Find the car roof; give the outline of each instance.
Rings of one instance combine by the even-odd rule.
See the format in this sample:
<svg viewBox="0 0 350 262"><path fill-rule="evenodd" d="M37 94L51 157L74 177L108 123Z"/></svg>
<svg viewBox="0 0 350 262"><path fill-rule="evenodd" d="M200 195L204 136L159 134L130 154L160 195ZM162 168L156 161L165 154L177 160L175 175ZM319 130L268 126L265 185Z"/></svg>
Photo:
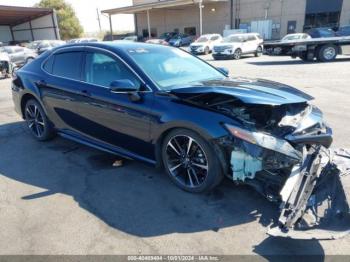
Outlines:
<svg viewBox="0 0 350 262"><path fill-rule="evenodd" d="M59 50L71 47L89 47L104 48L110 50L112 50L118 52L128 53L128 50L133 49L139 49L146 48L150 49L169 48L169 47L161 45L155 45L150 43L134 42L125 41L121 40L116 40L118 41L111 41L95 42L73 43L66 44L55 48L54 50Z"/></svg>

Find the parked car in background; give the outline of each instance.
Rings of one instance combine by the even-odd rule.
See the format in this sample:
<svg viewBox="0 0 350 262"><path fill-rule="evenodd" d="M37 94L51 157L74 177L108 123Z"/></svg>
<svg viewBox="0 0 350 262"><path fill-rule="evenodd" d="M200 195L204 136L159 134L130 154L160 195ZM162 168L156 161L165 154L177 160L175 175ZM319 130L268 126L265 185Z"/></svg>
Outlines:
<svg viewBox="0 0 350 262"><path fill-rule="evenodd" d="M98 42L99 40L95 38L75 38L77 39L72 39L67 41L67 43L81 43L94 42Z"/></svg>
<svg viewBox="0 0 350 262"><path fill-rule="evenodd" d="M146 41L146 43L155 44L164 45L168 45L170 44L166 41L162 39L150 39Z"/></svg>
<svg viewBox="0 0 350 262"><path fill-rule="evenodd" d="M339 28L338 31L334 32L336 33L336 36L350 36L350 25L346 26L344 26Z"/></svg>
<svg viewBox="0 0 350 262"><path fill-rule="evenodd" d="M66 42L65 41L57 40L37 40L39 41L34 41L28 44L26 47L35 51L39 54L40 54L55 47L66 44Z"/></svg>
<svg viewBox="0 0 350 262"><path fill-rule="evenodd" d="M192 36L185 34L177 34L169 40L169 45L177 47L186 46L190 44L193 40L193 36Z"/></svg>
<svg viewBox="0 0 350 262"><path fill-rule="evenodd" d="M291 41L306 39L310 39L311 37L309 34L305 33L295 33L293 34L288 34L283 37L280 41L282 42Z"/></svg>
<svg viewBox="0 0 350 262"><path fill-rule="evenodd" d="M190 49L191 53L196 54L208 54L212 51L214 44L220 43L222 40L222 36L219 34L207 34L200 36L196 41L190 44Z"/></svg>
<svg viewBox="0 0 350 262"><path fill-rule="evenodd" d="M294 41L302 40L311 39L311 36L306 33L297 33L293 34L288 34L278 41L272 41L276 43L278 42L281 43L295 42ZM289 52L289 48L284 48L280 46L281 47L275 47L272 51L271 55L285 55ZM270 43L272 43L271 41Z"/></svg>
<svg viewBox="0 0 350 262"><path fill-rule="evenodd" d="M325 28L313 28L305 32L313 38L323 38L332 37L336 37L336 33L335 32L332 28L328 28L324 27Z"/></svg>
<svg viewBox="0 0 350 262"><path fill-rule="evenodd" d="M213 48L212 55L214 59L219 59L223 58L230 59L240 59L242 55L253 54L257 57L262 55L263 49L263 40L258 33L247 33L243 34L233 34L228 36L223 39L221 43L215 44Z"/></svg>
<svg viewBox="0 0 350 262"><path fill-rule="evenodd" d="M33 50L25 47L17 46L2 46L4 47L0 47L0 52L5 52L9 55L11 63L13 63L17 65L22 65L30 62L36 58L38 54Z"/></svg>
<svg viewBox="0 0 350 262"><path fill-rule="evenodd" d="M167 42L171 41L169 40L171 39L177 35L179 34L176 32L166 32L162 34L161 34L158 39L161 39Z"/></svg>

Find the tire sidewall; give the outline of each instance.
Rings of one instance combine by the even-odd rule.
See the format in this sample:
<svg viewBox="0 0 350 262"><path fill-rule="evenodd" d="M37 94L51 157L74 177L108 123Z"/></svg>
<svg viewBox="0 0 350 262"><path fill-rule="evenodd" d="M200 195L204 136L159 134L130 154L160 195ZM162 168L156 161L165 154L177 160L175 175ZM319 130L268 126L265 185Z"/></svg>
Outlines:
<svg viewBox="0 0 350 262"><path fill-rule="evenodd" d="M42 107L36 100L32 99L31 99L29 100L28 100L25 106L24 112L26 123L27 126L30 132L33 136L36 139L40 141L44 141L49 139L53 136L53 132L50 121L48 119ZM44 131L42 136L41 137L37 137L29 127L29 123L27 119L27 107L31 105L35 105L38 109L42 117L44 124Z"/></svg>
<svg viewBox="0 0 350 262"><path fill-rule="evenodd" d="M318 52L318 60L322 62L328 62L333 61L336 57L338 53L337 47L333 45L325 45L321 47ZM335 52L335 54L332 59L327 59L324 55L325 50L330 47L334 48Z"/></svg>
<svg viewBox="0 0 350 262"><path fill-rule="evenodd" d="M242 54L242 52L240 48L236 49L233 55L233 57L235 60L239 60L241 58ZM237 57L238 52L239 54Z"/></svg>

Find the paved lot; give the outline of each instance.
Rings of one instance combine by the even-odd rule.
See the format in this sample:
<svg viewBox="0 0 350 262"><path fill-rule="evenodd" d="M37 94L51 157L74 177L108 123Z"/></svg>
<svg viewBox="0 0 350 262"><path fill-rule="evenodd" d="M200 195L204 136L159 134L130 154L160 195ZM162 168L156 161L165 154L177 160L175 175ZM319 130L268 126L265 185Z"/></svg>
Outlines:
<svg viewBox="0 0 350 262"><path fill-rule="evenodd" d="M194 195L183 192L172 185L165 175L151 167L138 162L129 161L121 168L112 168L114 157L61 138L57 138L47 144L34 141L24 127L20 118L13 112L8 80L0 80L0 254L256 254L261 256L275 254L350 254L350 237L333 241L299 241L271 238L265 234L265 228L276 214L277 207L263 199L250 188L235 186L228 180L212 193L205 195ZM214 65L228 67L232 75L267 78L293 85L316 97L314 103L323 109L326 118L335 131L335 147L350 147L348 132L350 120L350 88L350 58L344 57L333 63L323 64L307 64L287 58L269 57L256 58L250 57L237 61L212 61Z"/></svg>

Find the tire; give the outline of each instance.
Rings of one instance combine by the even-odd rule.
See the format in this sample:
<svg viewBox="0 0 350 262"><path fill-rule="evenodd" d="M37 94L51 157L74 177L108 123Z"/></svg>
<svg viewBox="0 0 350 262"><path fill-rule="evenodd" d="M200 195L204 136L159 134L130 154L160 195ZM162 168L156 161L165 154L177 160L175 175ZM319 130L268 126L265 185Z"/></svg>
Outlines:
<svg viewBox="0 0 350 262"><path fill-rule="evenodd" d="M241 49L237 48L239 49L236 49L233 55L233 58L236 60L240 59L242 54L242 53Z"/></svg>
<svg viewBox="0 0 350 262"><path fill-rule="evenodd" d="M208 46L206 48L205 46L204 53L206 55L208 55L210 52L210 50Z"/></svg>
<svg viewBox="0 0 350 262"><path fill-rule="evenodd" d="M167 174L176 185L187 192L196 193L208 192L217 186L223 180L223 172L218 158L212 146L199 135L191 130L183 129L175 129L166 136L162 144L162 161ZM188 152L188 145L190 145L190 148Z"/></svg>
<svg viewBox="0 0 350 262"><path fill-rule="evenodd" d="M31 99L27 101L27 102L24 109L24 114L27 126L31 133L35 139L41 141L45 141L50 139L54 137L55 133L51 123L47 117L43 109L39 103L34 99Z"/></svg>
<svg viewBox="0 0 350 262"><path fill-rule="evenodd" d="M259 57L262 56L263 50L261 46L259 46L256 51L255 53L255 57Z"/></svg>
<svg viewBox="0 0 350 262"><path fill-rule="evenodd" d="M333 61L336 57L338 53L338 49L337 46L331 44L327 44L319 48L317 56L318 61L323 62L328 62Z"/></svg>

